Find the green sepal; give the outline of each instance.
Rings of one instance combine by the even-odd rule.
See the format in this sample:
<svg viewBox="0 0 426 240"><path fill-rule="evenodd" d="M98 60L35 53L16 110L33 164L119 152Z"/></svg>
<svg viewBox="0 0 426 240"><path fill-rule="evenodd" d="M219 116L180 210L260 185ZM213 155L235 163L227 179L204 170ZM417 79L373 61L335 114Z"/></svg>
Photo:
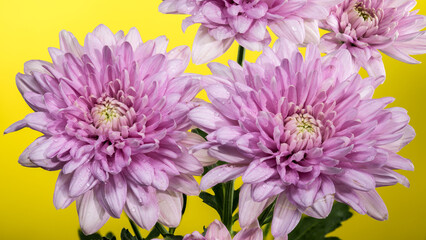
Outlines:
<svg viewBox="0 0 426 240"><path fill-rule="evenodd" d="M82 240L103 240L102 236L98 233L96 233L89 235L85 235L81 230L80 228L78 231L79 239Z"/></svg>
<svg viewBox="0 0 426 240"><path fill-rule="evenodd" d="M149 234L145 239L148 240L150 240L159 236L160 234L160 233L157 228L154 227Z"/></svg>
<svg viewBox="0 0 426 240"><path fill-rule="evenodd" d="M183 236L168 235L166 235L164 239L167 240L182 240L183 238Z"/></svg>
<svg viewBox="0 0 426 240"><path fill-rule="evenodd" d="M103 240L116 240L116 239L115 235L111 232L109 232L106 234L107 235L103 237Z"/></svg>
<svg viewBox="0 0 426 240"><path fill-rule="evenodd" d="M134 236L130 233L128 229L123 228L121 232L121 240L138 240L136 236Z"/></svg>

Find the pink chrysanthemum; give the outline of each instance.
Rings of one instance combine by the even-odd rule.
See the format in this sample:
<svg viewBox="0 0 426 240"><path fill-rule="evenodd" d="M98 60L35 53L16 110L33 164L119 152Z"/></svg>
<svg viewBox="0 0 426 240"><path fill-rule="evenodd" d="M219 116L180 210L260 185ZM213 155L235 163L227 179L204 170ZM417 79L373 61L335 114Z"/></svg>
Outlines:
<svg viewBox="0 0 426 240"><path fill-rule="evenodd" d="M405 110L400 108L383 108L394 100L390 98L372 99L373 90L384 78L361 78L351 67L351 55L344 49L324 58L320 57L319 50L312 45L308 45L305 61L294 45L281 39L276 44L273 50L266 48L256 63L245 62L243 67L232 61L229 68L217 63L208 64L214 76L205 77L206 91L211 101L191 110L189 114L191 120L199 127L208 132L207 142L197 147L207 148L210 155L226 163L211 170L201 179L201 189L207 189L216 184L242 176L243 185L240 193L239 212L240 226L245 227L252 223L267 206L276 200L272 223L272 234L276 237L285 237L298 223L302 213L317 218L324 218L330 213L334 200L345 203L361 214L367 214L376 219L383 220L387 218L386 206L376 191L376 187L393 185L399 182L408 187L408 180L393 169L413 170L412 163L396 153L414 138L414 133Z"/></svg>
<svg viewBox="0 0 426 240"><path fill-rule="evenodd" d="M338 4L343 0L255 0L251 1L245 0L164 0L159 7L160 12L176 14L187 14L191 15L183 21L182 27L185 32L187 27L195 23L202 23L196 35L193 46L193 59L194 63L199 64L208 62L223 54L232 44L234 40L247 49L254 51L261 51L263 47L269 44L271 39L266 27L268 25L272 30L276 34L280 37L284 37L298 43L319 41L318 25L316 20L325 19L328 15L329 8Z"/></svg>
<svg viewBox="0 0 426 240"><path fill-rule="evenodd" d="M198 195L198 184L191 175L201 174L203 169L198 160L188 153L186 144L197 141L195 137L187 133L190 126L187 114L191 108L190 102L200 89L195 76L182 74L190 59L189 47L182 46L166 52L168 41L163 37L143 43L137 30L133 27L125 37L121 30L114 35L107 27L100 25L93 32L88 34L83 48L71 33L64 31L60 33L60 49L49 48L53 63L34 60L25 63L24 74L17 74L16 81L18 88L29 105L35 111L8 128L5 133L16 131L24 127L29 127L44 134L30 145L21 155L19 161L24 166L39 167L49 170L61 170L56 185L54 196L55 208L67 208L75 199L81 227L86 234L94 233L111 217L119 218L123 211L141 227L149 229L158 221L170 227L176 227L181 220L182 194Z"/></svg>
<svg viewBox="0 0 426 240"><path fill-rule="evenodd" d="M200 233L196 231L191 234L188 234L184 236L183 240L240 240L263 240L263 232L259 225L257 221L248 227L243 229L236 234L234 238L232 238L228 230L222 222L216 220L211 223L207 229L205 236L201 235Z"/></svg>
<svg viewBox="0 0 426 240"><path fill-rule="evenodd" d="M416 0L345 0L344 2L331 9L329 17L322 23L322 27L332 32L324 35L321 40L320 48L327 53L340 48L348 49L352 55L357 65L363 67L372 75L385 75L385 71L379 50L387 55L404 62L413 64L420 63L409 55L423 54L426 53L426 38L425 31L421 31L426 25L426 17L422 15L417 15L418 11L410 11L416 6Z"/></svg>

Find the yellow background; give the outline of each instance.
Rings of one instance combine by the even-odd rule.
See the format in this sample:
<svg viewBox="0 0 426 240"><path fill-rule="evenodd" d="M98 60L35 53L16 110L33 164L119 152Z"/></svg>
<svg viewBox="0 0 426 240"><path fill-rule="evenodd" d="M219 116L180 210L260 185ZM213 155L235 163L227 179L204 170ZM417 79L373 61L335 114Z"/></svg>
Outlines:
<svg viewBox="0 0 426 240"><path fill-rule="evenodd" d="M31 112L20 95L15 85L15 74L23 71L24 62L33 59L50 60L47 47L59 47L58 33L63 29L71 31L82 44L86 33L90 32L99 24L103 23L115 32L121 29L126 32L132 27L138 27L144 41L166 34L170 41L169 48L181 45L191 45L197 28L192 25L184 35L181 30L181 21L184 16L164 15L158 12L159 0L116 1L82 0L67 1L49 0L24 0L18 1L0 0L0 131L4 130L11 124ZM384 60L388 76L384 85L380 86L376 93L376 97L391 96L397 99L392 105L406 108L411 116L411 124L416 130L417 138L400 152L403 156L412 159L416 168L415 172L404 172L411 182L411 188L407 189L399 185L378 190L388 206L390 220L382 222L357 214L333 234L345 240L388 240L395 239L426 240L426 210L425 206L426 188L426 164L424 160L424 154L426 142L425 112L426 92L426 76L425 65L408 65L385 56ZM0 137L1 156L0 169L0 239L5 240L66 240L77 239L78 220L74 204L64 210L55 210L52 201L53 192L58 172L50 172L39 169L24 168L17 163L18 155L40 134L28 129L17 132ZM201 231L203 225L207 225L217 217L216 213L201 202L198 198L192 197L188 201L189 206L177 232L183 234L196 230ZM124 216L120 220L110 219L101 230L101 234L111 230L118 236L122 227L131 228ZM237 47L235 43L231 50L217 60L223 63L236 58ZM205 65L200 66L190 65L187 71L203 74L210 73ZM420 13L426 14L426 3L422 0L415 8L421 8ZM247 59L254 61L256 53L247 53ZM418 56L419 61L426 62L426 56Z"/></svg>

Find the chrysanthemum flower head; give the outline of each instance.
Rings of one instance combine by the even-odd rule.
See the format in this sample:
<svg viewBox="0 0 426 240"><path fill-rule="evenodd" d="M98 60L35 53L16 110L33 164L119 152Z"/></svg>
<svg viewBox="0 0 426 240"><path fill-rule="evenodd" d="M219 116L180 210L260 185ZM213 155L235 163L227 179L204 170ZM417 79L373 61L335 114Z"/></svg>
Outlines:
<svg viewBox="0 0 426 240"><path fill-rule="evenodd" d="M189 47L183 46L166 52L168 41L164 36L143 43L138 31L133 27L126 36L120 31L114 34L103 24L86 36L84 48L71 33L64 31L60 32L60 49L49 48L53 63L35 60L25 63L24 74L17 74L16 81L18 88L29 105L35 111L8 128L6 134L27 126L44 134L30 145L21 155L19 161L24 166L39 167L49 170L61 170L56 185L54 196L55 208L65 208L76 201L81 227L86 234L94 233L111 217L119 218L123 211L141 227L149 229L158 221L170 227L176 227L180 222L182 203L182 194L198 195L198 184L191 175L202 174L202 165L187 150L186 145L198 139L187 133L190 124L187 115L192 106L190 102L200 89L196 76L183 74L190 58Z"/></svg>
<svg viewBox="0 0 426 240"><path fill-rule="evenodd" d="M269 44L271 39L266 27L267 25L280 37L284 37L298 43L319 41L318 25L316 20L325 19L328 15L329 8L341 2L343 0L293 0L289 1L285 0L238 0L165 0L160 5L159 10L164 13L181 14L187 14L191 15L183 21L182 27L184 31L189 26L196 23L202 23L196 35L193 46L193 59L194 63L199 64L208 62L223 54L232 44L235 40L244 47L250 50L257 51L261 51L263 47Z"/></svg>
<svg viewBox="0 0 426 240"><path fill-rule="evenodd" d="M418 10L412 11L416 4L416 0L346 0L330 10L330 15L326 20L321 23L322 27L332 32L324 35L321 40L320 48L327 53L340 48L348 49L354 58L355 62L358 66L364 67L371 75L385 75L384 67L379 50L389 56L404 62L413 64L420 63L409 55L413 55L426 53L426 38L425 31L421 31L426 25L426 17L422 15L418 15Z"/></svg>
<svg viewBox="0 0 426 240"><path fill-rule="evenodd" d="M408 125L409 117L403 108L384 108L394 99L390 98L372 99L374 90L384 78L361 78L355 71L348 51L342 50L321 58L318 48L311 45L307 48L305 59L290 42L280 39L272 49L266 48L256 63L245 62L243 68L234 62L229 62L230 68L216 63L208 64L213 74L204 78L205 88L211 103L206 103L190 111L190 118L199 127L208 132L208 142L198 146L207 148L210 155L226 163L211 170L201 179L201 189L207 189L216 184L242 176L243 183L239 200L239 220L242 227L250 225L269 204L275 203L272 225L272 234L276 237L285 237L298 223L302 213L317 218L324 218L330 213L334 200L348 204L356 211L380 220L387 219L387 208L374 188L399 183L408 186L408 180L393 169L413 170L412 163L396 153L414 138L414 130Z"/></svg>

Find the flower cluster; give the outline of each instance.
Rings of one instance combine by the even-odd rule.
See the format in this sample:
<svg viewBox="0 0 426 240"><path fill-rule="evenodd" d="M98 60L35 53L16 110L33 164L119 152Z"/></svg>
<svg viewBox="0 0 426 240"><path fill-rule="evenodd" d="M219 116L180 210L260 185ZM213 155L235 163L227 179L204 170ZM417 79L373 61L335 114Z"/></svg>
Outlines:
<svg viewBox="0 0 426 240"><path fill-rule="evenodd" d="M348 49L351 53L357 65L366 69L370 75L385 75L385 71L379 50L388 55L398 60L408 63L414 64L419 62L408 55L422 54L426 53L426 36L424 31L419 31L426 27L426 16L416 14L419 11L411 11L416 5L416 0L397 0L393 1L377 0L346 0L331 9L330 14L322 24L322 27L331 31L322 37L320 46L322 50L328 53L340 48Z"/></svg>
<svg viewBox="0 0 426 240"><path fill-rule="evenodd" d="M263 47L269 44L271 39L266 27L269 26L276 35L292 40L297 43L310 42L315 42L319 40L318 24L317 20L325 19L328 15L329 8L343 1L341 0L293 0L291 1L281 0L175 0L166 0L160 5L159 10L164 13L181 14L187 14L191 15L183 21L182 26L184 32L187 27L195 23L202 23L195 37L193 48L193 59L194 63L199 64L208 62L216 58L229 49L235 39L242 46L253 51L261 51ZM215 52L210 50L215 48Z"/></svg>
<svg viewBox="0 0 426 240"><path fill-rule="evenodd" d="M419 63L409 55L426 53L425 18L413 10L415 0L164 0L159 7L162 13L191 14L183 23L183 30L195 23L201 23L193 45L193 61L198 64L208 62L224 53L235 40L244 48L263 52L255 63L229 61L229 67L218 63L208 63L212 75L206 76L184 73L192 54L186 45L167 51L168 40L163 36L143 43L139 33L134 27L125 35L121 30L115 34L102 24L88 34L83 47L70 32L60 32L60 49L49 48L52 63L38 60L27 61L24 66L24 74L18 73L16 83L24 99L34 111L4 130L8 133L28 127L44 134L26 148L19 158L19 163L27 167L40 167L47 170L60 170L53 199L56 208L66 208L75 200L82 230L86 235L98 231L110 217L119 218L123 211L142 228L158 231L165 237L172 235L180 222L186 195L199 195L208 204L217 210L223 222L213 221L204 235L197 232L179 237L185 240L251 240L263 239L262 227L269 221L272 235L277 239L285 240L304 214L317 219L329 217L335 200L347 204L360 214L366 214L377 220L388 219L387 208L375 188L399 184L409 187L408 179L394 170L414 170L412 162L397 153L415 137L406 110L397 107L387 108L394 98L373 99L374 90L385 81L385 71L379 50L392 57L408 63ZM240 176L243 182L238 198L234 196L233 180ZM193 99L202 88L206 90L210 103ZM229 231L237 218L243 229L234 236ZM279 37L272 48L267 47L271 40L267 26ZM365 68L371 76L363 79L358 73L360 67ZM318 25L329 31L320 39ZM203 175L200 186L193 176ZM305 56L299 52L299 46L306 46ZM199 191L212 188L215 194ZM162 224L170 228L166 233Z"/></svg>

